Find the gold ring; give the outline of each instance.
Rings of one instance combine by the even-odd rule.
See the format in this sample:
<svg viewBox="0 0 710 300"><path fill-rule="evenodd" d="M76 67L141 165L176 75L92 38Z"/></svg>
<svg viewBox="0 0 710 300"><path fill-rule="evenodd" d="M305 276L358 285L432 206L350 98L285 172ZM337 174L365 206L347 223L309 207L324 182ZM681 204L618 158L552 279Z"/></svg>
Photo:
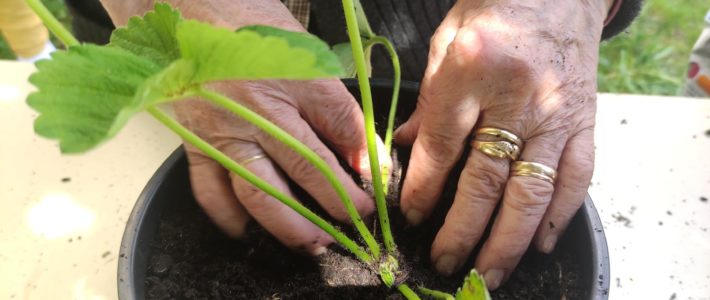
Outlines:
<svg viewBox="0 0 710 300"><path fill-rule="evenodd" d="M490 127L483 127L476 130L476 135L489 135L504 139L505 140L516 145L520 148L523 148L523 140L514 134L506 130Z"/></svg>
<svg viewBox="0 0 710 300"><path fill-rule="evenodd" d="M556 170L543 164L534 162L520 161L516 161L511 164L511 172L510 176L526 176L535 178L543 180L548 182L554 185L557 173Z"/></svg>
<svg viewBox="0 0 710 300"><path fill-rule="evenodd" d="M487 155L492 157L501 158L508 158L514 161L519 157L520 153L520 148L518 145L511 143L507 141L484 141L474 140L472 146L474 149L478 150Z"/></svg>
<svg viewBox="0 0 710 300"><path fill-rule="evenodd" d="M261 155L256 155L248 158L240 162L241 165L243 166L247 165L247 164L255 161L261 159L266 158L266 155L260 154Z"/></svg>

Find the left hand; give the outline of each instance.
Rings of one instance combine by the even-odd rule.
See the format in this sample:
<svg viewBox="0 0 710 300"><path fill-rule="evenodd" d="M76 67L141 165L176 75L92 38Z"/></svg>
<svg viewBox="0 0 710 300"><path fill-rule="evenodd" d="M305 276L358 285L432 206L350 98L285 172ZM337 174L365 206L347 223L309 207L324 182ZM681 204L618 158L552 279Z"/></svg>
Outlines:
<svg viewBox="0 0 710 300"><path fill-rule="evenodd" d="M494 289L507 279L533 240L539 250L548 253L553 250L558 238L583 202L593 172L594 158L593 130L595 123L596 99L596 70L602 25L607 9L606 0L570 1L499 1L459 0L446 17L432 39L428 66L422 83L417 109L410 119L400 127L395 138L399 143L413 143L412 156L402 192L401 209L411 224L417 224L429 216L441 194L445 182L452 168L461 157L465 145L476 128L493 127L510 131L525 141L520 160L541 163L557 170L558 174L555 184L532 177L509 175L510 160L492 157L473 149L459 180L455 200L431 248L431 258L438 272L449 275L461 267L481 237L498 203L502 202L491 233L476 260L476 268L482 272L490 289Z"/></svg>

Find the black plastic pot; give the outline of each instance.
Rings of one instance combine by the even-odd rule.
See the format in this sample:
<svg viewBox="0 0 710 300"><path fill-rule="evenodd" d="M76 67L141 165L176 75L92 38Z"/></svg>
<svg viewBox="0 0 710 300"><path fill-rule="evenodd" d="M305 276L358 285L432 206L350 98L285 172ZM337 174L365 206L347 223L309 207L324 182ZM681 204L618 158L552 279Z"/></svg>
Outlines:
<svg viewBox="0 0 710 300"><path fill-rule="evenodd" d="M190 187L186 156L181 146L165 161L148 183L139 197L127 223L121 245L118 267L118 286L119 300L145 299L144 282L147 270L151 242L157 230L163 211L168 208L168 203L176 201L194 201ZM571 222L562 240L566 243L580 263L583 271L582 277L588 289L588 299L607 299L610 275L607 245L601 221L591 199L587 197L584 204ZM400 113L407 116L413 111L418 88L417 83L406 82L402 83ZM391 91L391 81L373 80L372 88L375 99L389 99ZM345 81L346 85L357 95L355 81Z"/></svg>

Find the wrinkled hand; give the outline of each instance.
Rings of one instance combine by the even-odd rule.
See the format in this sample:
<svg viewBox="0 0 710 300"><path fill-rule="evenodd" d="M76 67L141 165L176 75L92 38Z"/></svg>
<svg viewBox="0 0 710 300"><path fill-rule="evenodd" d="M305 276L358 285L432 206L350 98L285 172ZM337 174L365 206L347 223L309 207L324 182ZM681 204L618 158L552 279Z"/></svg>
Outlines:
<svg viewBox="0 0 710 300"><path fill-rule="evenodd" d="M301 141L323 158L336 173L348 192L361 215L369 215L375 208L371 198L355 184L350 175L341 168L335 156L319 137L326 141L354 168L366 176L370 174L364 131L363 118L360 107L341 82L334 79L314 81L263 81L223 82L211 85L212 88L238 101L271 121ZM331 216L340 221L349 222L349 218L338 196L318 170L306 160L274 138L244 120L233 115L227 111L200 100L177 101L174 105L178 120L195 133L266 181L295 198L289 190L286 177L290 177L314 198ZM287 246L314 255L322 253L327 245L333 241L331 237L294 211L241 178L229 172L216 162L186 143L192 187L198 203L221 229L230 235L237 237L243 235L246 224L252 217Z"/></svg>
<svg viewBox="0 0 710 300"><path fill-rule="evenodd" d="M602 25L607 10L604 1L487 1L459 0L448 14L432 39L428 66L422 83L417 109L408 122L400 127L395 138L400 143L413 143L411 161L402 192L401 208L410 223L418 224L430 214L441 194L444 183L451 169L461 157L464 147L476 127L495 127L509 131L526 140L520 160L542 163L558 170L556 185L533 177L509 176L510 160L490 157L474 149L467 160L459 181L454 202L432 246L431 258L439 272L448 275L460 268L482 236L495 208L502 202L491 232L476 260L476 267L482 272L490 288L494 289L507 279L533 240L539 250L548 253L554 249L557 240L583 201L592 175L594 160L593 132L596 106L596 69Z"/></svg>
<svg viewBox="0 0 710 300"><path fill-rule="evenodd" d="M310 81L232 81L213 84L209 87L246 106L285 130L321 156L335 172L351 197L357 210L362 216L370 214L374 209L374 202L367 193L360 189L338 163L335 154L339 155L366 178L370 173L364 129L364 119L359 105L341 82L336 79ZM174 107L179 121L195 133L266 181L293 197L286 180L290 178L312 196L331 216L340 221L349 222L349 218L340 199L321 173L307 161L281 143L256 127L224 110L200 100L175 102ZM331 237L294 211L227 170L191 146L186 145L192 186L197 201L216 224L227 234L237 237L243 235L246 223L252 218L286 245L309 254L320 254L333 241ZM208 2L171 1L178 6L186 17L198 19L229 28L235 28L252 24L264 24L295 31L305 31L279 0L250 0L246 1L215 0ZM326 144L332 147L336 153L330 151ZM123 6L117 2L117 10Z"/></svg>

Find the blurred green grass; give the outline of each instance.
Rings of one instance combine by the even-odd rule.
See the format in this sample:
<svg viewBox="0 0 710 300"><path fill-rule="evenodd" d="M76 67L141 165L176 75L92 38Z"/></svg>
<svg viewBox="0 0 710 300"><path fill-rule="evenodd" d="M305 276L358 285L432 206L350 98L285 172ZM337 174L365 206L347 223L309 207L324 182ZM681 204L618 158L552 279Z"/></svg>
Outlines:
<svg viewBox="0 0 710 300"><path fill-rule="evenodd" d="M656 0L646 0L644 8L640 16L627 31L609 41L601 44L598 77L599 91L605 92L662 95L676 95L680 91L685 79L685 74L689 55L693 45L704 25L703 18L710 6L707 0L688 0L678 1ZM63 0L42 0L66 27L70 27L71 17L65 8ZM0 35L0 59L13 59L14 55Z"/></svg>
<svg viewBox="0 0 710 300"><path fill-rule="evenodd" d="M599 92L665 95L677 95L685 81L687 66L690 53L693 46L704 26L703 18L710 7L710 3L706 0L688 0L678 1L656 0L646 0L645 5L641 14L627 31L609 41L602 44L600 51L600 61L598 75Z"/></svg>

